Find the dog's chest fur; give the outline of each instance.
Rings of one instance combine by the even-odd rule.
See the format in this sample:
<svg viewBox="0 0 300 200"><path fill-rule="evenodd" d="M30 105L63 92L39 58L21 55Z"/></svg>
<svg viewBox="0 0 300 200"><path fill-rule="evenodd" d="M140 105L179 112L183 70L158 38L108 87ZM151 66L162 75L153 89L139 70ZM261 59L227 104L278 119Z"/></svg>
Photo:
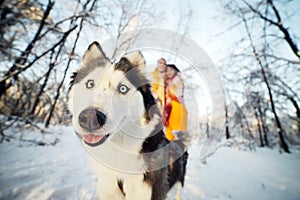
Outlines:
<svg viewBox="0 0 300 200"><path fill-rule="evenodd" d="M100 188L99 189L103 191L112 191L113 199L141 199L146 200L147 198L155 200L158 199L165 199L166 194L169 189L168 174L168 168L167 164L169 159L166 151L161 151L151 156L144 155L162 148L169 143L164 138L163 133L160 134L157 134L153 137L147 138L143 143L141 152L139 154L131 155L132 154L122 155L116 154L114 160L119 160L119 164L123 163L122 168L132 170L134 168L138 171L129 173L125 171L119 171L118 169L114 169L106 163L99 163L99 160L93 159L93 167L98 179ZM163 163L167 166L156 168ZM107 193L105 197L107 199Z"/></svg>

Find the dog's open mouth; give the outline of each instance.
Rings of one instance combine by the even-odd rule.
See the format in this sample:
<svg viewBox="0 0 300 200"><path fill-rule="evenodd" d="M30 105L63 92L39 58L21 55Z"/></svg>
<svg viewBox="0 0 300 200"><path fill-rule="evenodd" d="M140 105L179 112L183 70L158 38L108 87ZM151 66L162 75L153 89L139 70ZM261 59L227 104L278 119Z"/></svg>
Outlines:
<svg viewBox="0 0 300 200"><path fill-rule="evenodd" d="M100 135L86 134L88 135L84 135L82 136L85 143L88 145L93 147L103 144L105 141L109 136L109 134L105 135Z"/></svg>

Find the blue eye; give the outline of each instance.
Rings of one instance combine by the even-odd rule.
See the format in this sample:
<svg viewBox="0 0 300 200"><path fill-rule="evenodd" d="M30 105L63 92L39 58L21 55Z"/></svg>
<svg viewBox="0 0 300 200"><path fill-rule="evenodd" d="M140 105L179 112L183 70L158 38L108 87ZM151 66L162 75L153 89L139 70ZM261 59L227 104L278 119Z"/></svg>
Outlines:
<svg viewBox="0 0 300 200"><path fill-rule="evenodd" d="M122 94L126 94L129 90L129 89L126 85L120 84L118 87L118 91Z"/></svg>
<svg viewBox="0 0 300 200"><path fill-rule="evenodd" d="M88 80L86 83L86 88L90 89L94 87L94 81L92 80Z"/></svg>

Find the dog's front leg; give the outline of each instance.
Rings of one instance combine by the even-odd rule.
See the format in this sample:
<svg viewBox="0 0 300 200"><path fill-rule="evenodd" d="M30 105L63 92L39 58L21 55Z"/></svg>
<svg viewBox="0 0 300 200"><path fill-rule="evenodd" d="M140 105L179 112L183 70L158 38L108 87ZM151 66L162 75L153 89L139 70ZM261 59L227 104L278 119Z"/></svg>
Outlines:
<svg viewBox="0 0 300 200"><path fill-rule="evenodd" d="M100 200L122 200L124 199L124 195L121 191L118 185L117 180L114 180L109 178L105 178L101 177L102 178L98 178L98 186L97 191L99 199Z"/></svg>
<svg viewBox="0 0 300 200"><path fill-rule="evenodd" d="M138 174L140 175L133 175L128 179L124 182L124 189L126 194L125 199L128 200L151 200L152 192L152 188L148 183L144 181L144 175L142 174Z"/></svg>
<svg viewBox="0 0 300 200"><path fill-rule="evenodd" d="M91 165L95 174L96 174L97 180L97 193L99 200L124 200L124 195L120 189L120 188L118 184L118 180L114 175L115 171L112 170L102 165L97 161L95 159L91 159Z"/></svg>

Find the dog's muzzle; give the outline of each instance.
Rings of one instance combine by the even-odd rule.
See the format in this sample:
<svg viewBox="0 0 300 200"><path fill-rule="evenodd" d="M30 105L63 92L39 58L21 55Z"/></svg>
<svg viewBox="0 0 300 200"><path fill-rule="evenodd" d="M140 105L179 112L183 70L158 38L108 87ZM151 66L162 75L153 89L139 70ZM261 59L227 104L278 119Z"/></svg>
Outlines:
<svg viewBox="0 0 300 200"><path fill-rule="evenodd" d="M92 132L97 130L99 129L105 124L106 120L106 115L103 113L94 108L90 108L83 110L79 115L78 120L79 118L79 124L83 129L89 131L87 132Z"/></svg>
<svg viewBox="0 0 300 200"><path fill-rule="evenodd" d="M106 121L106 115L95 108L90 108L83 110L79 115L78 119L80 127L84 129L87 133L80 136L84 141L84 142L90 146L97 146L101 144L108 138L109 134L104 135L102 134L95 134L95 131L99 130L105 123Z"/></svg>

